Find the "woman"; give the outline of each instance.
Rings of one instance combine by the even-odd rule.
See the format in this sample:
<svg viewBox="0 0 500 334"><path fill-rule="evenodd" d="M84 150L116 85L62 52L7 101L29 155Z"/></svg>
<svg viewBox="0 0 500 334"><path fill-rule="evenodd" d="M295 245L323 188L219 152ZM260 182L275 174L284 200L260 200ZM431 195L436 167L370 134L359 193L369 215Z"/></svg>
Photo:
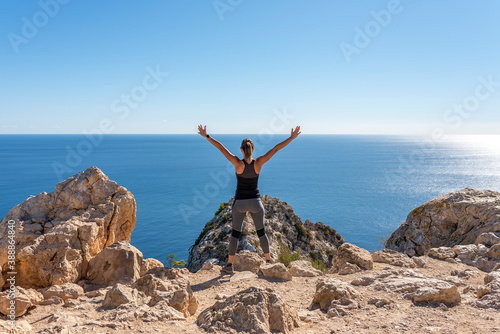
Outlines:
<svg viewBox="0 0 500 334"><path fill-rule="evenodd" d="M277 152L286 146L301 133L299 125L294 129L292 128L290 137L275 146L265 154L255 159L252 158L254 147L252 140L248 138L243 140L240 148L244 158L240 160L236 155L234 155L218 141L206 133L206 126L198 125L199 134L207 138L209 142L221 151L224 155L234 166L237 178L237 187L235 195L235 199L232 206L232 231L229 246L229 253L228 262L222 271L229 274L233 273L233 262L235 255L239 238L241 234L242 223L247 211L251 213L260 242L267 263L272 263L270 255L269 242L265 231L264 220L264 208L261 201L261 197L258 188L258 179L262 166Z"/></svg>

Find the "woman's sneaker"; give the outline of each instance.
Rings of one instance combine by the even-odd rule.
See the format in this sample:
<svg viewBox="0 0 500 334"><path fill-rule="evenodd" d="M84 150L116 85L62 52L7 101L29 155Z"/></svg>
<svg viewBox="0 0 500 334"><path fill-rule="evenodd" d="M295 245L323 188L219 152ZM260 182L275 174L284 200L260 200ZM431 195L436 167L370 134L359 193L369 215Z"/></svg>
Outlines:
<svg viewBox="0 0 500 334"><path fill-rule="evenodd" d="M233 265L230 263L226 264L221 270L221 272L224 273L229 274L233 274L234 272Z"/></svg>
<svg viewBox="0 0 500 334"><path fill-rule="evenodd" d="M273 264L272 260L266 260L266 264Z"/></svg>

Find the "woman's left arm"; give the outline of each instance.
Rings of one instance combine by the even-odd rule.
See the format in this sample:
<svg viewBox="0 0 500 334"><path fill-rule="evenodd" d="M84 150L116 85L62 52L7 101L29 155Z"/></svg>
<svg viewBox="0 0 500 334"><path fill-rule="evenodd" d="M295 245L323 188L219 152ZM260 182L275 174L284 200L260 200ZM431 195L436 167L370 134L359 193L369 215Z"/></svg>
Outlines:
<svg viewBox="0 0 500 334"><path fill-rule="evenodd" d="M238 157L233 154L218 141L210 136L207 136L206 128L206 124L205 127L199 124L198 128L199 132L198 133L204 137L208 139L208 141L212 144L223 153L223 154L235 167L236 168L241 160Z"/></svg>

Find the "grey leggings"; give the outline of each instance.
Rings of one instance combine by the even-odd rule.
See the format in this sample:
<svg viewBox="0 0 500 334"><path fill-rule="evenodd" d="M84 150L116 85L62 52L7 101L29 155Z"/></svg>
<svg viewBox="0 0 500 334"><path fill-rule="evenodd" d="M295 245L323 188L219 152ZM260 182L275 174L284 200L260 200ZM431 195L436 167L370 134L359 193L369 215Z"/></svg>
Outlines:
<svg viewBox="0 0 500 334"><path fill-rule="evenodd" d="M235 255L239 238L241 235L241 231L242 223L247 211L250 211L260 241L260 245L264 253L270 253L268 237L265 232L264 219L264 208L260 198L253 198L251 199L238 199L233 203L232 212L232 232L229 244L229 255Z"/></svg>

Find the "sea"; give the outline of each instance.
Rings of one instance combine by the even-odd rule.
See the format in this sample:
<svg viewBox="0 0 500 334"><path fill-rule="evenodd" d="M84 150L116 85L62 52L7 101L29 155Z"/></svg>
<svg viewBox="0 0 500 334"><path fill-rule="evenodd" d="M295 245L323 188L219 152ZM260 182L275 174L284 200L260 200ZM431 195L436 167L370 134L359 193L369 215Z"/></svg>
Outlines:
<svg viewBox="0 0 500 334"><path fill-rule="evenodd" d="M382 249L384 240L403 223L411 210L439 195L466 188L488 189L500 192L500 136L484 135L448 136L445 141L422 136L380 135L302 135L278 152L263 166L259 180L260 193L288 202L303 222L307 219L331 226L347 241L373 252ZM235 192L236 180L234 169L222 154L203 137L197 134L175 135L0 135L0 217L4 217L10 209L30 196L53 191L57 183L91 166L97 166L112 180L131 191L137 203L137 220L130 242L141 251L145 258L152 257L164 262L168 254L175 254L177 260L187 260L190 247L222 203L228 202ZM260 134L256 135L214 134L213 136L233 153L241 157L239 147L243 138L253 138L255 145L254 157L264 154L276 144L286 139L287 135Z"/></svg>

